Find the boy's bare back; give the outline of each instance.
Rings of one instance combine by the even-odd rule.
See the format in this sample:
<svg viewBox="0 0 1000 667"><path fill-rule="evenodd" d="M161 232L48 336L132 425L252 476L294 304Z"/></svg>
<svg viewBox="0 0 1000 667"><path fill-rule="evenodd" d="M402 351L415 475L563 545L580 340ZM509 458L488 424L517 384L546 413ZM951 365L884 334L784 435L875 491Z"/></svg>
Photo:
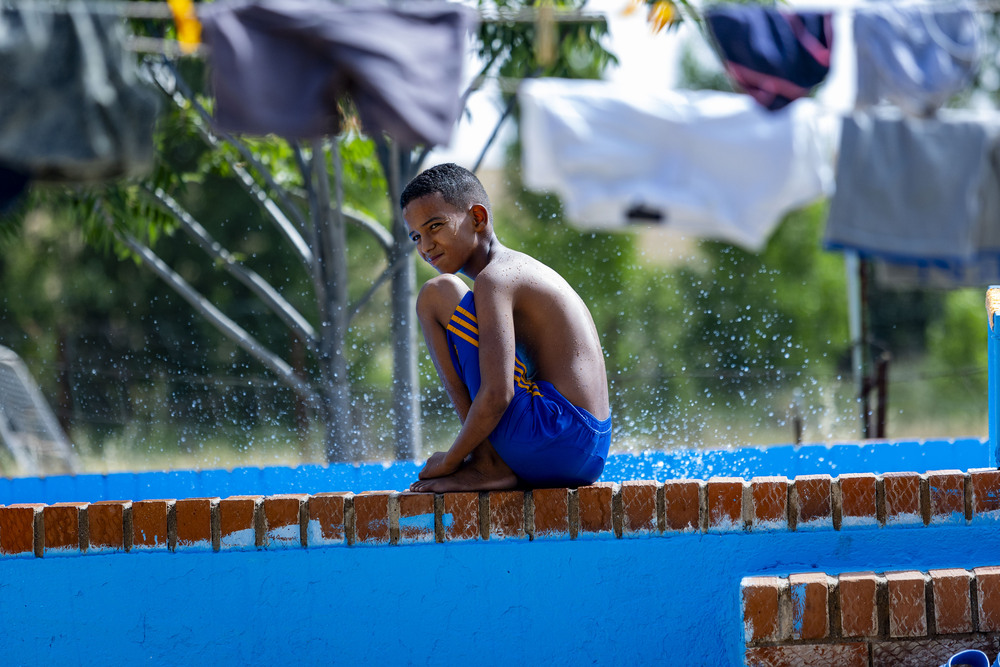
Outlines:
<svg viewBox="0 0 1000 667"><path fill-rule="evenodd" d="M608 392L604 359L595 324L589 311L575 290L553 269L524 253L505 248L495 254L476 279L474 290L482 319L482 310L488 306L481 293L491 289L506 294L513 319L514 337L519 348L535 363L539 379L550 382L573 404L588 411L600 420L609 416Z"/></svg>

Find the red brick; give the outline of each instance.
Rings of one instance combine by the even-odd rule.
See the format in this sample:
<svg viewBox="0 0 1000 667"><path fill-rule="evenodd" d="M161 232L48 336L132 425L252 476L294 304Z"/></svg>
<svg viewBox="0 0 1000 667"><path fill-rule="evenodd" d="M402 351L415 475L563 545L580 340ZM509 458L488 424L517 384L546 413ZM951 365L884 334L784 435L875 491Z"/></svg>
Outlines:
<svg viewBox="0 0 1000 667"><path fill-rule="evenodd" d="M934 613L937 634L952 634L969 633L973 631L970 594L971 572L962 569L929 570L930 582L933 589Z"/></svg>
<svg viewBox="0 0 1000 667"><path fill-rule="evenodd" d="M219 497L206 497L204 498L190 498L177 500L175 504L176 528L177 534L176 549L181 550L189 549L196 550L205 550L213 548L213 534L212 519L213 509L219 505Z"/></svg>
<svg viewBox="0 0 1000 667"><path fill-rule="evenodd" d="M842 519L841 528L873 525L877 523L877 477L872 473L850 473L841 475L838 478L841 494Z"/></svg>
<svg viewBox="0 0 1000 667"><path fill-rule="evenodd" d="M251 550L264 544L264 525L263 511L264 497L259 495L242 496L238 495L219 500L219 533L220 549L231 550Z"/></svg>
<svg viewBox="0 0 1000 667"><path fill-rule="evenodd" d="M796 639L821 639L829 636L829 577L823 573L801 573L789 575L788 580L792 611L792 637Z"/></svg>
<svg viewBox="0 0 1000 667"><path fill-rule="evenodd" d="M592 534L611 535L613 530L612 509L613 483L599 482L592 485L578 487L580 534Z"/></svg>
<svg viewBox="0 0 1000 667"><path fill-rule="evenodd" d="M742 515L742 502L744 481L740 478L715 477L710 479L707 484L707 497L708 529L716 531L729 531L740 530L744 527Z"/></svg>
<svg viewBox="0 0 1000 667"><path fill-rule="evenodd" d="M965 481L964 474L956 470L949 470L945 471L932 471L927 473L930 505L930 523L955 522L965 522L965 506L964 489Z"/></svg>
<svg viewBox="0 0 1000 667"><path fill-rule="evenodd" d="M666 480L664 485L665 525L667 531L698 531L700 527L700 492L701 482L697 480Z"/></svg>
<svg viewBox="0 0 1000 667"><path fill-rule="evenodd" d="M130 547L131 534L128 535L130 543L126 544L125 519L126 512L131 509L132 501L101 501L90 504L87 508L89 540L89 551L123 551Z"/></svg>
<svg viewBox="0 0 1000 667"><path fill-rule="evenodd" d="M1000 646L996 636L968 635L962 637L936 637L920 640L882 641L872 643L872 667L932 667L946 664L951 657L960 652L967 650L980 650L991 656L996 656Z"/></svg>
<svg viewBox="0 0 1000 667"><path fill-rule="evenodd" d="M0 508L0 555L7 556L35 556L36 516L40 516L45 505L33 503L19 503Z"/></svg>
<svg viewBox="0 0 1000 667"><path fill-rule="evenodd" d="M508 490L506 491L493 491L488 494L489 517L490 523L490 538L525 538L524 523L524 491Z"/></svg>
<svg viewBox="0 0 1000 667"><path fill-rule="evenodd" d="M811 526L822 527L832 527L832 517L831 494L832 478L828 475L813 475L797 476L794 481L798 501L797 524L797 529Z"/></svg>
<svg viewBox="0 0 1000 667"><path fill-rule="evenodd" d="M355 496L354 499L356 544L367 544L371 545L388 544L390 540L389 501L394 492L390 491L366 491Z"/></svg>
<svg viewBox="0 0 1000 667"><path fill-rule="evenodd" d="M626 481L621 484L621 494L623 513L623 533L629 535L646 535L655 533L657 529L656 502L657 482L644 481Z"/></svg>
<svg viewBox="0 0 1000 667"><path fill-rule="evenodd" d="M989 513L1000 514L1000 470L992 469L970 470L972 499L972 507L974 516Z"/></svg>
<svg viewBox="0 0 1000 667"><path fill-rule="evenodd" d="M791 646L776 646L748 648L745 655L745 663L749 667L868 667L868 647L864 642L853 643L799 645Z"/></svg>
<svg viewBox="0 0 1000 667"><path fill-rule="evenodd" d="M281 494L265 497L263 505L266 524L264 546L270 548L302 547L302 515L305 503L309 498L308 494Z"/></svg>
<svg viewBox="0 0 1000 667"><path fill-rule="evenodd" d="M308 541L310 546L319 546L346 543L345 518L345 508L347 501L353 494L346 492L335 492L333 493L318 493L310 497L309 506Z"/></svg>
<svg viewBox="0 0 1000 667"><path fill-rule="evenodd" d="M927 635L925 580L923 573L914 571L903 571L899 572L890 572L885 575L888 586L889 612L889 637L922 637Z"/></svg>
<svg viewBox="0 0 1000 667"><path fill-rule="evenodd" d="M43 507L44 537L44 549L46 555L58 553L77 554L81 553L81 535L80 531L81 513L87 508L87 503L63 502Z"/></svg>
<svg viewBox="0 0 1000 667"><path fill-rule="evenodd" d="M781 589L786 585L785 580L779 577L768 576L764 577L749 577L742 579L741 586L745 643L753 643L786 639L786 634L780 621L780 607Z"/></svg>
<svg viewBox="0 0 1000 667"><path fill-rule="evenodd" d="M433 542L435 538L435 518L434 493L422 493L404 492L399 495L399 542Z"/></svg>
<svg viewBox="0 0 1000 667"><path fill-rule="evenodd" d="M568 488L552 488L550 489L533 489L532 496L534 511L534 538L569 538L569 513Z"/></svg>
<svg viewBox="0 0 1000 667"><path fill-rule="evenodd" d="M168 549L168 513L175 500L162 500L153 500L135 501L132 505L132 542L133 548L144 549Z"/></svg>
<svg viewBox="0 0 1000 667"><path fill-rule="evenodd" d="M787 506L788 490L788 479L783 476L769 476L767 477L756 477L751 480L751 493L753 504L753 527L788 528Z"/></svg>
<svg viewBox="0 0 1000 667"><path fill-rule="evenodd" d="M877 575L873 572L852 572L839 575L839 587L841 622L841 632L843 637L874 637L878 635L877 596Z"/></svg>
<svg viewBox="0 0 1000 667"><path fill-rule="evenodd" d="M444 493L444 513L442 520L445 540L456 540L475 539L480 536L479 511L479 493L471 492Z"/></svg>
<svg viewBox="0 0 1000 667"><path fill-rule="evenodd" d="M920 475L914 472L894 472L883 474L886 522L887 525L898 524L922 523L922 518L920 504Z"/></svg>
<svg viewBox="0 0 1000 667"><path fill-rule="evenodd" d="M995 632L1000 631L1000 566L976 567L972 571L976 579L978 603L978 632Z"/></svg>

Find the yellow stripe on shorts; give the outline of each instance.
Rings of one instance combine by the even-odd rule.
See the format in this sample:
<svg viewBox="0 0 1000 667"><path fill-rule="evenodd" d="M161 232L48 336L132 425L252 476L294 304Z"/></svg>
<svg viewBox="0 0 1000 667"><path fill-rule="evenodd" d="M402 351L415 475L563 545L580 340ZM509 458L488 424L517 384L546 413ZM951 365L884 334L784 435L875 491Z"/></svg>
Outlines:
<svg viewBox="0 0 1000 667"><path fill-rule="evenodd" d="M478 341L463 331L455 327L449 323L446 328L451 332L477 347L479 346Z"/></svg>

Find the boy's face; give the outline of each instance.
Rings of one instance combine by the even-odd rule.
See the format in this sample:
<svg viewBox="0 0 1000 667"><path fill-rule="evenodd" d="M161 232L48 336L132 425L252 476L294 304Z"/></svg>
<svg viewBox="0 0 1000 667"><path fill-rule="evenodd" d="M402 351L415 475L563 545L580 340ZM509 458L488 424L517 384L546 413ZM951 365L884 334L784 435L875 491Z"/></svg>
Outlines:
<svg viewBox="0 0 1000 667"><path fill-rule="evenodd" d="M416 245L421 257L442 273L457 273L467 265L480 240L475 206L467 211L446 202L439 192L412 200L403 210L403 217L409 229L409 235Z"/></svg>

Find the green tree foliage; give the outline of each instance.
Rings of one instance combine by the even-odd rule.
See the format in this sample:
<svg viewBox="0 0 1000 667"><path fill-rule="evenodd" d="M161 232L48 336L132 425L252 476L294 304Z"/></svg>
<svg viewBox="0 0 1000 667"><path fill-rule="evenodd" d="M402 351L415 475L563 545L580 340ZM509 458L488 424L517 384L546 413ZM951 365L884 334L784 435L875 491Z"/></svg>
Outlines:
<svg viewBox="0 0 1000 667"><path fill-rule="evenodd" d="M412 332L412 248L404 233L400 239L396 198L401 184L384 176L396 170L404 183L426 153L395 154L389 141L350 130L324 145L300 146L274 138L230 138L216 133L209 122L211 100L205 87L205 63L188 59L168 67L148 59L152 77L166 94L166 110L157 128L158 163L149 180L74 191L38 189L28 210L48 210L50 219L79 228L92 246L113 251L131 267L152 267L186 297L193 310L176 297L151 297L148 318L127 319L140 348L151 337L146 325L172 330L175 350L166 355L181 376L224 374L245 378L249 394L259 388L266 369L297 392L300 403L328 406L316 419L334 432L331 438L347 457L385 456L379 448L358 448L400 438L383 427L395 407L379 397L400 384L408 348L399 342ZM544 25L556 33L557 50L541 64L528 46L539 40L533 21L483 22L483 75L520 77L539 72L564 76L596 76L613 57L598 42L607 30L603 21ZM173 386L168 390L174 404L197 408L222 401L231 420L245 421L237 401L193 388ZM271 393L268 400L285 419L298 410L293 397ZM323 262L321 291L302 254L310 251ZM149 348L136 351L137 365L156 366L155 354ZM396 421L415 429L417 421L400 414L396 402ZM108 309L121 308L120 291L112 289ZM579 8L580 1L554 3L558 10ZM317 241L309 231L321 223L327 226ZM531 3L502 3L500 10L514 10ZM270 300L250 283L272 287ZM340 212L354 226L337 229ZM296 250L296 231L310 248Z"/></svg>

